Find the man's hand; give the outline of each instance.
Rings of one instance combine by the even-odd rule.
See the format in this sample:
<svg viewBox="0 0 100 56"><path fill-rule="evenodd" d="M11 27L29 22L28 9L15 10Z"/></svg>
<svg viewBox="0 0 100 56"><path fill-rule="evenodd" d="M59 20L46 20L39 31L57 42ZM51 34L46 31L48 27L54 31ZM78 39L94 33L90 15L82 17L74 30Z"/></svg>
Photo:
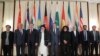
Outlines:
<svg viewBox="0 0 100 56"><path fill-rule="evenodd" d="M38 43L35 43L35 46L38 46Z"/></svg>
<svg viewBox="0 0 100 56"><path fill-rule="evenodd" d="M52 44L49 42L48 45L49 46Z"/></svg>
<svg viewBox="0 0 100 56"><path fill-rule="evenodd" d="M25 46L27 46L27 43L25 43Z"/></svg>
<svg viewBox="0 0 100 56"><path fill-rule="evenodd" d="M15 42L14 45L15 46L16 46Z"/></svg>
<svg viewBox="0 0 100 56"><path fill-rule="evenodd" d="M67 41L66 40L62 41L65 43L63 44L67 44Z"/></svg>

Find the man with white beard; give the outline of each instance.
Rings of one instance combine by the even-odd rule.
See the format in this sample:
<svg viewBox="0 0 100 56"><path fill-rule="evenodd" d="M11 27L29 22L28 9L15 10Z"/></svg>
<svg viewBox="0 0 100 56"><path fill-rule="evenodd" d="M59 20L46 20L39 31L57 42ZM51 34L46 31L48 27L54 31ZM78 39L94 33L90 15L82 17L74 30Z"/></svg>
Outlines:
<svg viewBox="0 0 100 56"><path fill-rule="evenodd" d="M46 29L44 24L43 26L42 24L41 29L39 33L39 40L38 41L39 45L38 52L38 56L48 56L48 47L46 46L50 45L50 38L49 33Z"/></svg>

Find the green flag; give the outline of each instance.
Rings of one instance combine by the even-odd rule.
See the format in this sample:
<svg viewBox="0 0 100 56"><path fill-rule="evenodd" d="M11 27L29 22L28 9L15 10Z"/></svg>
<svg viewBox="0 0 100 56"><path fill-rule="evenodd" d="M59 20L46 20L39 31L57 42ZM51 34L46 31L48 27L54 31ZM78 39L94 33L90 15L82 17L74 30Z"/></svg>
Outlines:
<svg viewBox="0 0 100 56"><path fill-rule="evenodd" d="M68 16L71 22L71 15L70 6L70 2L68 2Z"/></svg>
<svg viewBox="0 0 100 56"><path fill-rule="evenodd" d="M57 26L58 29L59 27L59 16L58 7L56 9L55 20L55 22ZM58 4L56 5L58 6Z"/></svg>

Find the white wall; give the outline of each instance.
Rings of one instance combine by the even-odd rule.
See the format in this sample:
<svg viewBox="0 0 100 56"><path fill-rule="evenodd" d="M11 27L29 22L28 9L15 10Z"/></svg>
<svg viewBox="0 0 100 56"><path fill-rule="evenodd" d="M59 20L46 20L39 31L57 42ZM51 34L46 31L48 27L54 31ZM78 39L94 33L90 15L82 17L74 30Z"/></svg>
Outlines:
<svg viewBox="0 0 100 56"><path fill-rule="evenodd" d="M0 55L1 53L1 38L2 26L2 22L3 10L3 4L4 3L0 2Z"/></svg>
<svg viewBox="0 0 100 56"><path fill-rule="evenodd" d="M94 25L98 26L97 27L97 30L99 26L98 21L97 8L97 4L91 3L89 5L89 20L90 30L93 28L90 28Z"/></svg>
<svg viewBox="0 0 100 56"><path fill-rule="evenodd" d="M13 30L13 17L14 7L14 3L12 2L5 2L5 3L4 16L4 21L3 30L5 30L5 25L11 25L12 28L10 29Z"/></svg>

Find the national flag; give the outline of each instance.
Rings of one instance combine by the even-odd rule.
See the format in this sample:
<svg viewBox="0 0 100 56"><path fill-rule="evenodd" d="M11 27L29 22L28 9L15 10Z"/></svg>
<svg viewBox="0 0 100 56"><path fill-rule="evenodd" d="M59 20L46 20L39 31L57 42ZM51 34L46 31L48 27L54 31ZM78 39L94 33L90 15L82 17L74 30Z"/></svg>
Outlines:
<svg viewBox="0 0 100 56"><path fill-rule="evenodd" d="M68 2L68 16L71 22L71 15L70 6L70 2Z"/></svg>
<svg viewBox="0 0 100 56"><path fill-rule="evenodd" d="M61 28L66 25L65 15L64 6L64 2L63 0L62 12L61 23Z"/></svg>
<svg viewBox="0 0 100 56"><path fill-rule="evenodd" d="M55 22L57 26L58 29L59 27L59 14L58 9L58 5L57 3L56 9L55 20Z"/></svg>
<svg viewBox="0 0 100 56"><path fill-rule="evenodd" d="M37 28L36 25L37 27L36 22L36 9L35 0L34 1L34 3L32 9L31 19L31 23L33 23L35 28Z"/></svg>
<svg viewBox="0 0 100 56"><path fill-rule="evenodd" d="M76 30L78 30L78 18L79 20L78 13L78 7L77 2L76 0L75 11L74 17L75 21L74 19L75 23Z"/></svg>
<svg viewBox="0 0 100 56"><path fill-rule="evenodd" d="M47 1L45 4L45 9L44 18L44 22L46 29L50 30L49 29L49 23L47 15Z"/></svg>
<svg viewBox="0 0 100 56"><path fill-rule="evenodd" d="M18 16L17 27L18 29L18 24L21 24L21 7L20 0L19 1L19 11Z"/></svg>
<svg viewBox="0 0 100 56"><path fill-rule="evenodd" d="M28 25L31 21L30 22L29 10L29 0L27 3L27 17Z"/></svg>
<svg viewBox="0 0 100 56"><path fill-rule="evenodd" d="M28 25L29 27L29 23L32 23L32 20L30 20L29 11L29 1L27 1L27 9L25 15L24 26L24 27L26 30Z"/></svg>
<svg viewBox="0 0 100 56"><path fill-rule="evenodd" d="M53 30L53 21L51 16L51 12L50 14L49 25L50 29L48 30Z"/></svg>
<svg viewBox="0 0 100 56"><path fill-rule="evenodd" d="M79 30L82 31L83 27L83 15L81 6L81 2L80 5L80 14L79 25Z"/></svg>
<svg viewBox="0 0 100 56"><path fill-rule="evenodd" d="M37 25L39 29L42 23L41 20L41 9L40 2L39 0L39 4L38 13L38 18Z"/></svg>

